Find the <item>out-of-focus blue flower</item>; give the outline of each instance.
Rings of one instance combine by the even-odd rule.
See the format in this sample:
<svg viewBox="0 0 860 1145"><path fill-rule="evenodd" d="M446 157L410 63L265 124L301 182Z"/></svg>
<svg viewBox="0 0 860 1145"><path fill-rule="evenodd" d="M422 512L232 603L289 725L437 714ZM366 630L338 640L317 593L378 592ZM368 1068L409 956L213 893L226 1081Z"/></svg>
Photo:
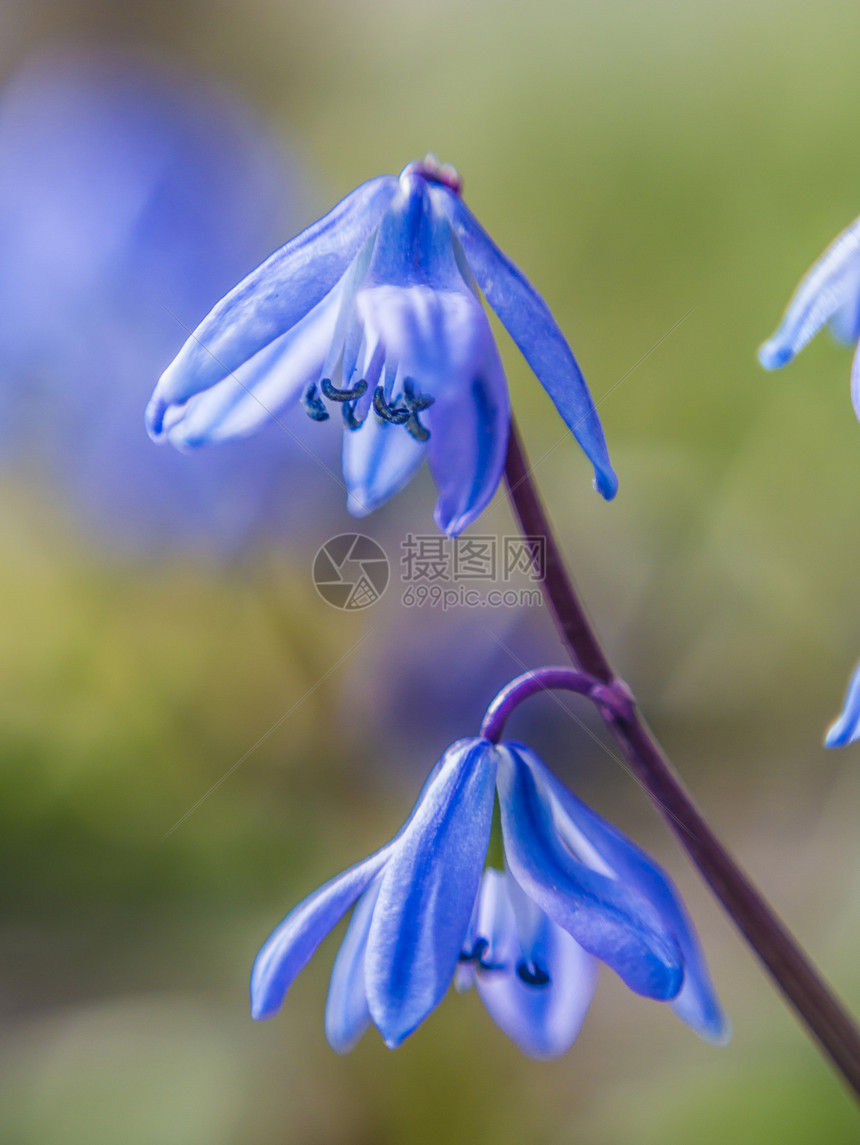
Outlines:
<svg viewBox="0 0 860 1145"><path fill-rule="evenodd" d="M297 176L251 114L222 89L105 49L55 50L35 57L15 74L0 96L0 431L3 460L31 478L40 473L110 542L149 552L182 546L219 554L233 551L266 531L295 523L297 501L286 494L301 468L318 467L287 433L275 425L255 452L231 448L197 461L153 449L139 421L153 378L175 354L198 316L267 251L286 220L295 217Z"/></svg>
<svg viewBox="0 0 860 1145"><path fill-rule="evenodd" d="M790 362L825 324L829 323L834 336L847 344L856 344L860 335L860 218L840 234L813 265L801 281L791 299L777 331L759 350L759 360L766 369L776 369ZM860 417L860 355L855 355L852 371L852 398L855 410Z"/></svg>
<svg viewBox="0 0 860 1145"><path fill-rule="evenodd" d="M839 716L828 729L825 738L825 746L829 748L845 746L860 739L860 663L851 676L841 712Z"/></svg>
<svg viewBox="0 0 860 1145"><path fill-rule="evenodd" d="M457 173L429 158L408 165L399 178L385 175L363 184L322 219L278 251L234 289L206 317L158 382L146 415L151 435L185 449L247 436L301 402L313 420L325 420L339 408L345 424L343 467L351 512L360 517L376 508L404 485L427 457L439 492L435 517L439 529L454 536L472 522L491 499L504 468L510 412L506 380L478 287L495 310L594 465L596 487L609 499L618 489L597 413L576 361L543 299L482 229L462 201Z"/></svg>
<svg viewBox="0 0 860 1145"><path fill-rule="evenodd" d="M527 747L478 738L457 741L436 765L405 827L387 846L323 886L286 916L260 951L251 977L252 1014L261 1019L277 1011L289 986L327 934L351 907L355 908L334 966L326 1010L326 1035L334 1050L348 1052L373 1022L390 1048L399 1045L439 1004L455 976L461 988L475 981L492 1018L530 1057L547 1058L562 1054L576 1038L595 984L595 960L604 961L639 995L670 1002L677 1015L708 1041L724 1042L728 1032L693 929L670 879L643 852L571 794ZM485 867L496 796L499 804L506 868L504 873Z"/></svg>

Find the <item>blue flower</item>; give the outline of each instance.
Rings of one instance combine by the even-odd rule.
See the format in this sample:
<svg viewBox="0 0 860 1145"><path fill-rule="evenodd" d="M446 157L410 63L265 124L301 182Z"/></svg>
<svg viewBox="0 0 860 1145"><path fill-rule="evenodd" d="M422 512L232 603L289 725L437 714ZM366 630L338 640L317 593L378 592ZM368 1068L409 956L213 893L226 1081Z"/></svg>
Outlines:
<svg viewBox="0 0 860 1145"><path fill-rule="evenodd" d="M331 929L354 906L332 973L325 1018L326 1037L337 1052L348 1052L373 1022L390 1048L398 1046L440 1003L453 979L461 989L475 983L493 1020L529 1057L550 1058L565 1052L577 1035L596 983L596 959L605 963L637 994L669 1002L677 1014L707 1041L724 1042L728 1032L692 926L672 884L651 859L569 792L526 746L468 738L455 743L437 763L406 825L388 845L317 890L286 917L259 952L251 978L252 1016L266 1019L279 1008L289 987ZM485 866L496 797L499 803L506 869L504 873Z"/></svg>
<svg viewBox="0 0 860 1145"><path fill-rule="evenodd" d="M777 331L759 350L759 360L766 369L776 369L790 362L825 324L829 323L834 336L848 344L856 344L860 335L860 218L839 235L804 276L791 299ZM860 417L860 356L855 356L852 372L852 398L855 410Z"/></svg>
<svg viewBox="0 0 860 1145"><path fill-rule="evenodd" d="M858 664L851 677L846 694L841 713L827 731L825 739L825 746L829 748L846 746L860 738L860 664Z"/></svg>
<svg viewBox="0 0 860 1145"><path fill-rule="evenodd" d="M596 488L609 499L618 488L595 407L571 350L542 298L482 229L462 201L457 173L431 158L408 165L399 178L385 175L361 185L323 218L270 257L212 309L159 380L146 414L150 435L186 449L246 436L300 402L313 420L325 420L339 408L344 422L343 471L352 514L362 517L383 503L407 482L427 457L438 491L435 519L440 530L454 536L474 520L492 498L504 467L510 412L506 380L479 289L499 316L594 465Z"/></svg>
<svg viewBox="0 0 860 1145"><path fill-rule="evenodd" d="M314 498L289 498L288 491L320 468L278 425L251 451L234 446L199 459L153 449L140 425L140 411L150 393L152 378L180 348L190 323L271 246L273 237L298 210L301 167L270 140L255 115L220 87L107 49L67 48L38 53L14 74L0 95L0 312L0 457L5 465L19 465L29 481L38 469L56 501L59 489L71 509L111 545L147 555L192 549L217 558L240 553L267 536L310 528Z"/></svg>

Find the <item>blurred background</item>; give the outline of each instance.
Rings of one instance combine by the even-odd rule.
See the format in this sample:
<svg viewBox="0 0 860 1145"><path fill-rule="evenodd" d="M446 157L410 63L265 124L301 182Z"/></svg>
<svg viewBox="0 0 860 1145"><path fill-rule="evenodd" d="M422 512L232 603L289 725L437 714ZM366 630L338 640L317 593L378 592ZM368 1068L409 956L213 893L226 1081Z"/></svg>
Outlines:
<svg viewBox="0 0 860 1145"><path fill-rule="evenodd" d="M762 0L630 3L345 0L106 3L6 0L0 10L0 617L0 895L0 1140L11 1145L303 1145L415 1143L633 1145L849 1143L858 1140L853 1107L583 709L535 698L514 722L572 787L662 861L684 891L736 1034L728 1049L706 1047L664 1007L632 996L607 971L575 1048L552 1065L525 1061L493 1026L475 996L453 996L393 1055L372 1031L347 1059L328 1050L321 1021L334 936L301 976L276 1020L254 1026L247 1015L247 977L256 949L285 912L310 890L387 839L402 822L428 769L451 739L473 733L495 688L526 666L563 659L543 609L404 607L398 564L405 534L432 534L433 489L426 474L360 527L389 553L393 579L383 599L360 612L337 611L314 592L313 553L331 537L354 530L337 480L338 436L300 417L247 442L187 458L147 441L141 413L156 378L212 303L262 258L363 180L433 151L462 172L468 204L551 303L592 385L622 487L611 506L592 493L589 467L509 341L501 339L517 414L577 580L612 656L709 818L847 1002L860 1010L860 774L857 748L826 754L820 744L859 652L860 431L849 401L850 352L823 335L784 373L765 375L754 359L805 267L860 210L860 12L853 3ZM514 531L503 494L471 532L502 537Z"/></svg>

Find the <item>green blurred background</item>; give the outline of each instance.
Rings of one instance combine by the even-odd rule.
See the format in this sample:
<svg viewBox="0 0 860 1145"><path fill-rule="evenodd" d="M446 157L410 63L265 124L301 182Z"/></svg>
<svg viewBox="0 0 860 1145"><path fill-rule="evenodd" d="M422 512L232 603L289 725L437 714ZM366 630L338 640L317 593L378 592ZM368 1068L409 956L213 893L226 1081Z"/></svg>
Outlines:
<svg viewBox="0 0 860 1145"><path fill-rule="evenodd" d="M518 355L502 340L517 413L577 579L613 659L716 828L848 1003L860 1010L860 867L858 751L824 753L820 742L860 650L860 432L849 402L850 352L822 336L783 374L765 375L754 359L804 268L860 210L860 10L846 2L515 3L441 0L234 0L115 5L4 0L0 62L6 76L35 48L64 41L120 43L229 84L308 165L308 222L362 180L432 151L461 170L470 207L547 297L578 355L599 406L622 489L611 506L591 492L589 467ZM0 854L2 860L0 1140L9 1145L300 1145L416 1143L631 1145L852 1143L860 1138L853 1106L630 778L554 705L533 700L530 726L564 779L659 858L677 879L696 920L736 1035L727 1049L704 1046L663 1007L632 996L606 971L577 1045L549 1066L525 1061L492 1025L474 996L452 997L393 1055L372 1031L348 1059L334 1056L323 1039L322 1006L336 939L328 940L273 1021L254 1027L247 1014L247 974L259 943L299 897L392 835L449 735L472 734L497 682L521 669L507 642L559 660L544 613L490 615L439 618L401 607L395 592L356 616L335 612L315 596L308 569L316 546L352 527L335 484L321 494L319 517L299 545L288 538L229 566L182 557L135 562L114 557L57 507L49 489L10 481L0 496L2 659L0 687ZM404 531L431 531L432 489L426 476L361 527L395 553ZM427 674L401 704L391 702L399 668L414 660ZM512 531L502 494L476 531ZM453 734L444 713L468 689L475 707Z"/></svg>

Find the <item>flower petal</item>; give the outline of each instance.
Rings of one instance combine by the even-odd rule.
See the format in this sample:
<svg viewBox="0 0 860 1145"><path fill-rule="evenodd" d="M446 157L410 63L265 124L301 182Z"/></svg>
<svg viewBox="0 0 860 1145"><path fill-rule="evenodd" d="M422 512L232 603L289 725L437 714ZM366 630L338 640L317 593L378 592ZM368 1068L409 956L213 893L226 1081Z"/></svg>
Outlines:
<svg viewBox="0 0 860 1145"><path fill-rule="evenodd" d="M365 988L364 963L368 935L381 883L381 876L377 876L358 901L333 966L325 1012L325 1031L328 1042L337 1053L346 1054L352 1050L371 1023Z"/></svg>
<svg viewBox="0 0 860 1145"><path fill-rule="evenodd" d="M408 483L423 461L427 450L427 443L418 441L409 434L403 426L380 422L374 413L370 413L359 428L345 432L343 443L343 475L349 494L347 509L354 517L364 517L381 505Z"/></svg>
<svg viewBox="0 0 860 1145"><path fill-rule="evenodd" d="M507 957L509 965L506 971L478 970L477 986L480 997L496 1025L528 1056L536 1060L550 1060L567 1052L578 1035L597 983L598 963L567 932L553 923L521 889L511 875L488 869L484 874L481 893L493 897L498 929L501 916L507 931ZM517 965L523 958L530 969L540 968L548 977L548 982L529 984L517 971ZM499 962L502 944L497 937L489 963Z"/></svg>
<svg viewBox="0 0 860 1145"><path fill-rule="evenodd" d="M449 536L456 536L477 518L493 497L504 469L510 421L510 404L506 380L495 343L489 341L485 364L466 392L445 394L428 413L431 430L429 464L439 493L434 514L437 527Z"/></svg>
<svg viewBox="0 0 860 1145"><path fill-rule="evenodd" d="M339 289L335 288L302 320L221 381L191 398L181 406L172 406L163 417L163 434L176 448L187 449L229 441L253 433L297 401L308 384L319 380L336 321Z"/></svg>
<svg viewBox="0 0 860 1145"><path fill-rule="evenodd" d="M506 743L499 747L498 787L506 857L512 873L522 888L555 923L570 933L582 947L608 964L637 993L663 1000L675 997L681 989L683 974L681 953L672 931L658 911L637 890L575 859L559 835L554 822L552 801L539 773L530 766L519 746Z"/></svg>
<svg viewBox="0 0 860 1145"><path fill-rule="evenodd" d="M478 915L481 899L481 892L479 888L468 927L464 938L453 981L454 988L459 993L468 992L473 986L475 982L475 973L474 960L469 957L469 952L473 951L477 935Z"/></svg>
<svg viewBox="0 0 860 1145"><path fill-rule="evenodd" d="M595 472L595 486L607 500L617 493L618 481L610 462L604 435L595 406L581 371L566 340L545 301L520 271L496 245L456 193L439 191L439 197L445 204L454 230L462 245L468 264L487 300L499 317L554 403L559 413L593 464Z"/></svg>
<svg viewBox="0 0 860 1145"><path fill-rule="evenodd" d="M457 290L442 289L434 285L418 284L400 287L389 283L361 287L356 296L355 305L366 332L384 347L386 361L398 365L401 376L413 377L420 391L437 396L444 390L454 390L467 384L479 368L492 335L487 317L479 302L461 279L461 288Z"/></svg>
<svg viewBox="0 0 860 1145"><path fill-rule="evenodd" d="M829 748L845 746L860 739L860 664L858 664L851 676L841 712L837 720L831 725L826 734L825 746Z"/></svg>
<svg viewBox="0 0 860 1145"><path fill-rule="evenodd" d="M830 328L833 335L837 340L847 345L855 346L860 338L860 259L844 286L846 300L834 314L830 322Z"/></svg>
<svg viewBox="0 0 860 1145"><path fill-rule="evenodd" d="M671 879L654 861L621 832L582 802L527 748L517 744L517 751L528 758L529 765L540 777L540 782L552 799L556 829L572 853L592 866L600 866L646 898L659 913L674 935L683 956L684 978L682 989L672 1003L672 1007L679 1017L703 1038L715 1044L726 1044L730 1035L730 1024L719 1003L693 924Z"/></svg>
<svg viewBox="0 0 860 1145"><path fill-rule="evenodd" d="M841 309L851 304L857 289L856 267L860 254L860 219L857 219L837 237L808 271L793 294L779 327L775 333L759 350L759 361L766 369L776 369L790 362L826 322L834 318Z"/></svg>
<svg viewBox="0 0 860 1145"><path fill-rule="evenodd" d="M252 1018L267 1019L278 1010L290 985L312 956L321 942L366 889L385 864L391 852L391 843L378 852L329 881L292 910L273 932L258 954L253 967L251 981Z"/></svg>
<svg viewBox="0 0 860 1145"><path fill-rule="evenodd" d="M436 194L437 186L430 187L423 177L405 170L399 178L398 190L381 222L368 274L369 285L388 283L401 288L422 284L441 290L460 290L463 281L456 257L446 202Z"/></svg>
<svg viewBox="0 0 860 1145"><path fill-rule="evenodd" d="M183 402L195 394L217 383L297 323L336 285L378 224L397 188L397 181L391 176L381 176L360 186L337 205L332 211L284 246L234 288L203 320L158 382L147 415L147 425L154 437L160 435L163 411L171 404Z"/></svg>
<svg viewBox="0 0 860 1145"><path fill-rule="evenodd" d="M469 925L489 841L494 797L496 750L487 740L461 741L448 750L432 784L426 788L412 820L399 839L384 873L368 941L365 965L367 994L371 1015L390 1049L400 1044L440 1002L452 980Z"/></svg>
<svg viewBox="0 0 860 1145"><path fill-rule="evenodd" d="M380 224L368 272L356 296L356 311L368 333L384 347L386 360L398 367L402 376L412 377L419 389L438 397L444 387L455 389L470 383L484 358L486 343L493 339L488 320L478 297L468 286L458 264L451 224L423 178L406 171L400 178L400 189Z"/></svg>

